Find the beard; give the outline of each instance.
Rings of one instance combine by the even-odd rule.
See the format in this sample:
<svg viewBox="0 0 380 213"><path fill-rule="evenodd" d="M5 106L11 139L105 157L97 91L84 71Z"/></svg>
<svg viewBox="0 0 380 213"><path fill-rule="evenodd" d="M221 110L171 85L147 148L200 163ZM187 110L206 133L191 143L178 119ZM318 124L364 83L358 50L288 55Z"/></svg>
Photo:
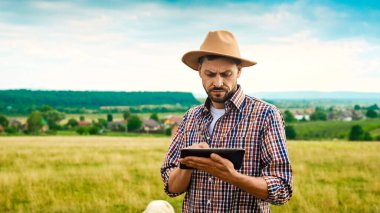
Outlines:
<svg viewBox="0 0 380 213"><path fill-rule="evenodd" d="M207 90L205 87L205 89L208 96L213 102L220 103L224 103L231 98L237 89L237 86L235 86L230 92L227 87L221 86L223 87L212 87Z"/></svg>

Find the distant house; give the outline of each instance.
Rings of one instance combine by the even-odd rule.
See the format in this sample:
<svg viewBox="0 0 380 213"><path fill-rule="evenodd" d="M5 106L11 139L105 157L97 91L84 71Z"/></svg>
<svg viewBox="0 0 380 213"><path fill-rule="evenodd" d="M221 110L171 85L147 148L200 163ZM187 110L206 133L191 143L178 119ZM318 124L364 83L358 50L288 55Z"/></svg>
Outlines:
<svg viewBox="0 0 380 213"><path fill-rule="evenodd" d="M331 111L328 116L329 120L338 120L345 121L360 120L361 118L362 113L360 111L356 111L349 108L337 107L335 107L334 110Z"/></svg>
<svg viewBox="0 0 380 213"><path fill-rule="evenodd" d="M16 119L11 119L9 122L8 126L11 127L15 127L17 129L21 129L23 125L22 124L21 122Z"/></svg>
<svg viewBox="0 0 380 213"><path fill-rule="evenodd" d="M81 126L90 126L91 124L91 122L83 120L81 121L79 121L78 124L79 128Z"/></svg>
<svg viewBox="0 0 380 213"><path fill-rule="evenodd" d="M127 124L128 124L127 120L121 120L119 121L114 121L108 122L107 127L109 129L112 131L126 131L127 129Z"/></svg>
<svg viewBox="0 0 380 213"><path fill-rule="evenodd" d="M315 111L315 109L313 108L306 108L303 110L304 114L310 115L314 113Z"/></svg>
<svg viewBox="0 0 380 213"><path fill-rule="evenodd" d="M352 117L345 117L341 120L346 121L352 121Z"/></svg>
<svg viewBox="0 0 380 213"><path fill-rule="evenodd" d="M171 128L175 125L179 125L182 121L183 118L181 116L173 115L171 116L169 116L164 122L165 129L166 128Z"/></svg>
<svg viewBox="0 0 380 213"><path fill-rule="evenodd" d="M359 110L354 110L350 111L352 112L352 119L354 120L358 120L365 119L365 115Z"/></svg>
<svg viewBox="0 0 380 213"><path fill-rule="evenodd" d="M337 119L339 120L346 121L350 121L354 120L352 118L352 114L350 110L342 110L342 111L339 118Z"/></svg>
<svg viewBox="0 0 380 213"><path fill-rule="evenodd" d="M143 130L146 132L156 132L161 130L161 126L160 125L156 120L150 119L144 119L142 120L143 124L142 123L143 127Z"/></svg>
<svg viewBox="0 0 380 213"><path fill-rule="evenodd" d="M4 127L0 124L0 134L4 132L5 131Z"/></svg>
<svg viewBox="0 0 380 213"><path fill-rule="evenodd" d="M304 114L295 114L294 116L296 120L301 121L299 120L304 120L309 121L310 119L310 115Z"/></svg>
<svg viewBox="0 0 380 213"><path fill-rule="evenodd" d="M183 117L181 116L175 115L171 115L164 121L164 125L165 129L171 129L171 136L174 137L183 119Z"/></svg>

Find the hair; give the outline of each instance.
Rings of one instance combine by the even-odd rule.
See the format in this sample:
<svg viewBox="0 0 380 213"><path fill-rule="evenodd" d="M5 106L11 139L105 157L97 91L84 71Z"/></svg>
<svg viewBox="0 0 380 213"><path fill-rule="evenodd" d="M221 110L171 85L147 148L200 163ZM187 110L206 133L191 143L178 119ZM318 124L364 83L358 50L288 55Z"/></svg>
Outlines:
<svg viewBox="0 0 380 213"><path fill-rule="evenodd" d="M241 60L225 56L217 55L207 55L200 57L198 60L198 61L201 66L206 59L210 61L222 58L223 59L229 60L236 64L237 65L241 64Z"/></svg>

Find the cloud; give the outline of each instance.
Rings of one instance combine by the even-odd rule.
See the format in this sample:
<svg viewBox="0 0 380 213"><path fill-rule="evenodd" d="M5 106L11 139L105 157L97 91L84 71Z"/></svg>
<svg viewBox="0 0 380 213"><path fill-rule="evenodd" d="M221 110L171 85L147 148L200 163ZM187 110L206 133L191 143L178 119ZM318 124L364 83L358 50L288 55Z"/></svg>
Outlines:
<svg viewBox="0 0 380 213"><path fill-rule="evenodd" d="M71 3L67 2L60 2L54 1L56 2L46 1L32 1L34 2L30 2L31 7L41 10L46 10L50 11L55 10L55 11L60 10L64 10L73 9L74 7L75 6Z"/></svg>
<svg viewBox="0 0 380 213"><path fill-rule="evenodd" d="M253 45L243 50L250 55L255 55L258 62L257 66L249 70L245 71L244 78L240 81L251 91L280 91L303 90L336 91L337 90L362 91L377 91L380 89L375 82L380 82L380 76L372 75L380 69L380 56L379 45L375 47L364 40L346 40L324 41L311 36L306 33L302 33L284 38L274 38L272 42L258 45ZM372 55L371 60L367 59L367 55Z"/></svg>
<svg viewBox="0 0 380 213"><path fill-rule="evenodd" d="M234 32L240 43L243 56L255 59L260 63L251 70L245 71L240 81L248 91L301 90L342 90L379 91L373 86L375 81L379 81L379 42L371 37L364 37L359 30L350 30L347 34L342 30L351 25L350 29L360 25L358 21L351 22L352 14L344 10L338 11L328 5L311 5L307 2L301 1L275 4L253 3L232 3L226 2L216 7L210 7L208 3L186 6L179 4L152 2L125 4L117 1L116 6L93 5L90 1L64 2L33 1L17 7L10 5L0 6L0 11L10 11L0 16L0 69L1 73L0 88L22 88L120 90L171 90L203 92L198 75L181 63L180 58L187 51L197 49L208 31L218 29L228 29ZM365 21L368 26L375 26L371 21ZM26 11L30 11L30 16L23 16ZM370 33L378 35L374 29Z"/></svg>

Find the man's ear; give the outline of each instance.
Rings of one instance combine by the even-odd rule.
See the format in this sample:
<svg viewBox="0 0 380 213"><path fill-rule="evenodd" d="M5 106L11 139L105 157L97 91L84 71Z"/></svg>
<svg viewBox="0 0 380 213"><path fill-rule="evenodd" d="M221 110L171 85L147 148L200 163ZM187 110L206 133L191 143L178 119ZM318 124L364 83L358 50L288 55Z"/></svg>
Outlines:
<svg viewBox="0 0 380 213"><path fill-rule="evenodd" d="M201 64L199 64L198 69L198 73L201 78Z"/></svg>
<svg viewBox="0 0 380 213"><path fill-rule="evenodd" d="M242 68L242 66L241 65L237 65L238 72L237 73L237 78L239 78L241 74Z"/></svg>

